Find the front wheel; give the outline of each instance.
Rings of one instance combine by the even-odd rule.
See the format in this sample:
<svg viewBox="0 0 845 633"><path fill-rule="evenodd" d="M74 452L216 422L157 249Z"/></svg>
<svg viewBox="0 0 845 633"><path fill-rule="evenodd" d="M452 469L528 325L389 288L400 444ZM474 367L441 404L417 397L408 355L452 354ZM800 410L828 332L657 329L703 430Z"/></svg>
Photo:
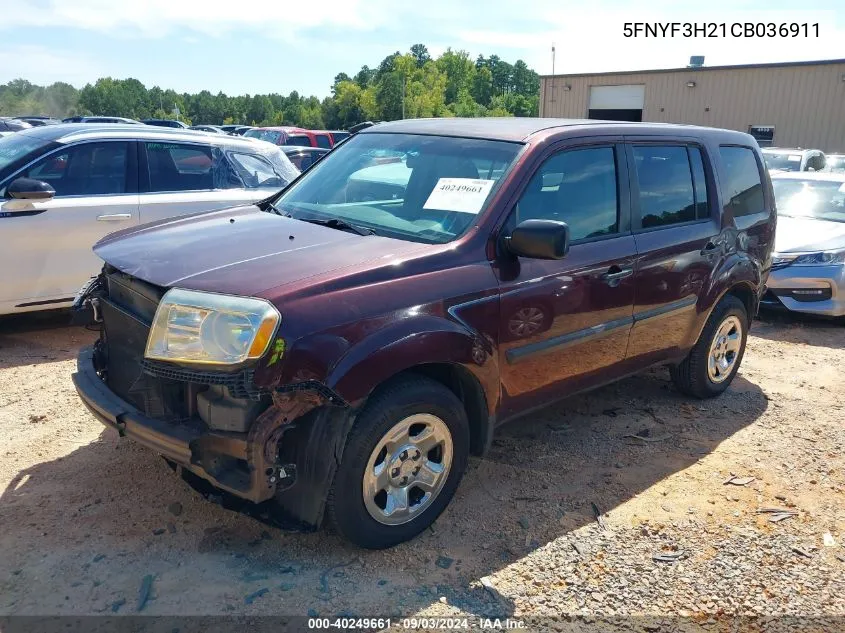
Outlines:
<svg viewBox="0 0 845 633"><path fill-rule="evenodd" d="M747 311L742 301L731 295L722 298L716 306L704 327L698 340L686 359L676 366L670 368L671 377L677 388L683 393L703 399L717 396L727 389L737 373L745 351L749 321Z"/></svg>
<svg viewBox="0 0 845 633"><path fill-rule="evenodd" d="M469 433L467 417L461 401L443 385L424 377L412 377L394 383L373 397L362 410L350 434L329 495L327 510L330 522L341 535L359 546L374 549L389 547L410 539L430 525L446 507L453 496L466 467L469 449Z"/></svg>

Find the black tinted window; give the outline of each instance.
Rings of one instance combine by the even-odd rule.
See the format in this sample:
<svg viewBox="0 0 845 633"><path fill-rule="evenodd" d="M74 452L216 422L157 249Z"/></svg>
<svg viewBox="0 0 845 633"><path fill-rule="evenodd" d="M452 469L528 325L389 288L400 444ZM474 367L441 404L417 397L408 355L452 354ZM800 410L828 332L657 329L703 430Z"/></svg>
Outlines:
<svg viewBox="0 0 845 633"><path fill-rule="evenodd" d="M64 151L54 153L36 163L20 175L49 183L55 190L57 196L75 195L79 196L96 195L121 194L126 192L127 154L128 143L123 142L108 142L104 143L89 143L73 146Z"/></svg>
<svg viewBox="0 0 845 633"><path fill-rule="evenodd" d="M286 145L293 146L311 146L311 142L308 136L302 135L293 135L288 137L285 142Z"/></svg>
<svg viewBox="0 0 845 633"><path fill-rule="evenodd" d="M749 148L728 146L730 147L720 147L720 154L727 176L727 182L723 187L723 196L726 206L725 210L731 209L735 218L760 212L764 210L764 202L761 178L757 161L753 150Z"/></svg>
<svg viewBox="0 0 845 633"><path fill-rule="evenodd" d="M530 219L548 219L566 222L570 228L570 237L572 241L616 233L618 229L617 194L617 184L615 152L612 147L593 148L564 151L549 158L534 175L516 207L515 223Z"/></svg>
<svg viewBox="0 0 845 633"><path fill-rule="evenodd" d="M212 169L212 148L171 143L149 142L146 146L151 192L169 192L203 190L214 189Z"/></svg>
<svg viewBox="0 0 845 633"><path fill-rule="evenodd" d="M705 219L710 216L709 205L703 159L702 154L700 149L696 147L688 147L689 156L693 174L696 214L696 219Z"/></svg>
<svg viewBox="0 0 845 633"><path fill-rule="evenodd" d="M316 137L317 146L319 147L328 149L331 148L331 143L329 138L327 135L317 134Z"/></svg>
<svg viewBox="0 0 845 633"><path fill-rule="evenodd" d="M695 199L690 164L686 147L678 146L633 146L633 152L639 189L639 205L642 228L650 228L688 222L696 219Z"/></svg>

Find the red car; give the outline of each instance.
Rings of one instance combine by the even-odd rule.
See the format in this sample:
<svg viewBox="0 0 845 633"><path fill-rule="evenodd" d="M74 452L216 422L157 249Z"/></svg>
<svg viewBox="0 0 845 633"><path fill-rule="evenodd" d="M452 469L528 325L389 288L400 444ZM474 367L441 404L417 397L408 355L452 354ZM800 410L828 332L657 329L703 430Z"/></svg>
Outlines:
<svg viewBox="0 0 845 633"><path fill-rule="evenodd" d="M776 218L774 195L758 143L747 133L689 126L527 118L398 120L369 127L338 146L278 194L257 204L176 219L111 234L94 247L106 264L101 275L78 299L103 329L98 343L80 353L74 381L82 400L104 424L160 454L189 481L222 490L241 505L252 502L314 528L327 519L342 536L367 548L387 547L412 538L432 523L453 498L471 454L484 455L496 427L558 400L655 366L666 365L679 393L704 399L722 394L736 376L771 267Z"/></svg>
<svg viewBox="0 0 845 633"><path fill-rule="evenodd" d="M271 127L262 127L254 128L246 132L244 136L264 140L280 146L288 145L330 148L334 145L331 135L325 131L314 131L292 126L275 126Z"/></svg>

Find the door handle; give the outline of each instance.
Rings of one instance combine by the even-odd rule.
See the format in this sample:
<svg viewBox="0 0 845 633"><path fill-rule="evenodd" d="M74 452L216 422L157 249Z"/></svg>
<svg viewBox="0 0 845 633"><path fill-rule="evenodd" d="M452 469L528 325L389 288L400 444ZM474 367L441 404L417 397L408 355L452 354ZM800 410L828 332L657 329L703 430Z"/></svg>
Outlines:
<svg viewBox="0 0 845 633"><path fill-rule="evenodd" d="M614 287L618 285L621 280L630 276L633 275L633 268L624 268L614 265L608 271L601 275L601 279L605 281L609 286Z"/></svg>
<svg viewBox="0 0 845 633"><path fill-rule="evenodd" d="M97 216L97 221L112 222L119 221L128 220L132 218L132 214L128 213L120 213L116 214L109 214Z"/></svg>
<svg viewBox="0 0 845 633"><path fill-rule="evenodd" d="M700 252L700 255L704 256L705 255L709 255L714 253L718 247L716 243L712 241L708 241Z"/></svg>

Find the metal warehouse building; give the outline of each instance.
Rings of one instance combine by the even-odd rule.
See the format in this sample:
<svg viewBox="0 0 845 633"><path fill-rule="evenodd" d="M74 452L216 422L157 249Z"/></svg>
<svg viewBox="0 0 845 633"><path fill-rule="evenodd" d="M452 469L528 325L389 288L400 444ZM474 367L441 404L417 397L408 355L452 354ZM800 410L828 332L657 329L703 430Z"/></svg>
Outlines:
<svg viewBox="0 0 845 633"><path fill-rule="evenodd" d="M719 127L749 132L757 138L761 146L789 146L821 149L828 152L845 152L845 59L816 61L709 67L695 66L684 68L610 73L542 76L539 116L682 123Z"/></svg>

